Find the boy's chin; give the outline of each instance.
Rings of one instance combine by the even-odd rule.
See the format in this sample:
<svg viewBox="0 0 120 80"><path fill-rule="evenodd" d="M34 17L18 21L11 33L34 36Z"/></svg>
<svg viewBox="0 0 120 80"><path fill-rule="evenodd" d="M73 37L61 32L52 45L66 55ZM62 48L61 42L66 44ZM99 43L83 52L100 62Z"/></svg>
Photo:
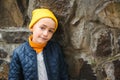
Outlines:
<svg viewBox="0 0 120 80"><path fill-rule="evenodd" d="M46 41L42 42L39 42L40 44L44 44L48 42Z"/></svg>

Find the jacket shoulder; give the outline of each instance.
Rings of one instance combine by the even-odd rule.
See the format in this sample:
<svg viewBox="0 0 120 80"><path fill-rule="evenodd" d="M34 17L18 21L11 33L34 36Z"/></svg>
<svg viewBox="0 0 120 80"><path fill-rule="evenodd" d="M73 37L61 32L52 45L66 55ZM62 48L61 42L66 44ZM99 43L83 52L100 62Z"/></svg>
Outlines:
<svg viewBox="0 0 120 80"><path fill-rule="evenodd" d="M27 51L28 49L32 49L29 45L29 43L27 42L22 43L19 47L18 45L17 49L16 47L13 52L18 53L22 53L20 52Z"/></svg>
<svg viewBox="0 0 120 80"><path fill-rule="evenodd" d="M46 47L49 47L47 46L52 47L60 47L60 44L57 42L53 41L49 41Z"/></svg>
<svg viewBox="0 0 120 80"><path fill-rule="evenodd" d="M61 55L62 51L61 46L60 47L59 43L51 41L50 40L44 49L45 53L47 53L47 55L51 56L55 56L53 57Z"/></svg>

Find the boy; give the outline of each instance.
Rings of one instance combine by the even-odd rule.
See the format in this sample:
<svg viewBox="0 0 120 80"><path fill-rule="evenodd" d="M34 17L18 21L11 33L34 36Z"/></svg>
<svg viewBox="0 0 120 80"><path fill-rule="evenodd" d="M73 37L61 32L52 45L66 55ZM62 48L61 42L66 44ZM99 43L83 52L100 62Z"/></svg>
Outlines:
<svg viewBox="0 0 120 80"><path fill-rule="evenodd" d="M32 33L33 34L29 36L29 40L18 47L14 50L12 59L10 65L9 77L8 80L68 80L68 76L67 69L66 65L64 61L60 47L57 43L50 41L50 40L55 32L58 26L58 22L57 19L53 13L48 9L43 8L41 9L37 9L33 10L32 14L32 18L30 24L29 23L29 28Z"/></svg>

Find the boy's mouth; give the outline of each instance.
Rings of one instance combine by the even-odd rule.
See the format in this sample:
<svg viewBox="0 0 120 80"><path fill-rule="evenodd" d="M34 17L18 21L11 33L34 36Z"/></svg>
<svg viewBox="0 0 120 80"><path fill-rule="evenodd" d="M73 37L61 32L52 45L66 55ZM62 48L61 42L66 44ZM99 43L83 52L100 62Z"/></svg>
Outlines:
<svg viewBox="0 0 120 80"><path fill-rule="evenodd" d="M48 39L46 38L41 37L41 39L46 41Z"/></svg>

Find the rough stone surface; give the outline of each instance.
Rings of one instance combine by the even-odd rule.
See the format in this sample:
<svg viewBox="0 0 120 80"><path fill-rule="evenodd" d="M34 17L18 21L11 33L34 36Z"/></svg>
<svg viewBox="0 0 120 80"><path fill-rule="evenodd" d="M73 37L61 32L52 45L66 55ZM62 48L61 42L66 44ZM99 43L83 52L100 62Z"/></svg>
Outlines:
<svg viewBox="0 0 120 80"><path fill-rule="evenodd" d="M8 77L9 65L8 63L2 60L0 60L0 80L8 80Z"/></svg>
<svg viewBox="0 0 120 80"><path fill-rule="evenodd" d="M54 40L58 41L61 45L63 49L65 55L65 59L68 65L69 74L70 76L70 80L120 80L120 27L120 1L118 0L10 0L12 1L6 0L1 0L0 3L0 56L0 79L4 79L7 80L6 76L7 76L8 71L8 67L10 60L10 56L12 56L12 51L23 42L27 41L29 35L28 24L31 18L31 11L36 8L43 7L51 9L55 14L57 17L59 21L59 26L57 31L53 38L53 40ZM3 66L5 66L4 68L3 70Z"/></svg>
<svg viewBox="0 0 120 80"><path fill-rule="evenodd" d="M1 12L0 19L1 19L0 22L0 26L4 28L6 26L22 26L23 22L23 18L21 13L17 5L17 4L16 0L8 1L10 0L3 1L5 0L1 0L0 3L0 14Z"/></svg>

